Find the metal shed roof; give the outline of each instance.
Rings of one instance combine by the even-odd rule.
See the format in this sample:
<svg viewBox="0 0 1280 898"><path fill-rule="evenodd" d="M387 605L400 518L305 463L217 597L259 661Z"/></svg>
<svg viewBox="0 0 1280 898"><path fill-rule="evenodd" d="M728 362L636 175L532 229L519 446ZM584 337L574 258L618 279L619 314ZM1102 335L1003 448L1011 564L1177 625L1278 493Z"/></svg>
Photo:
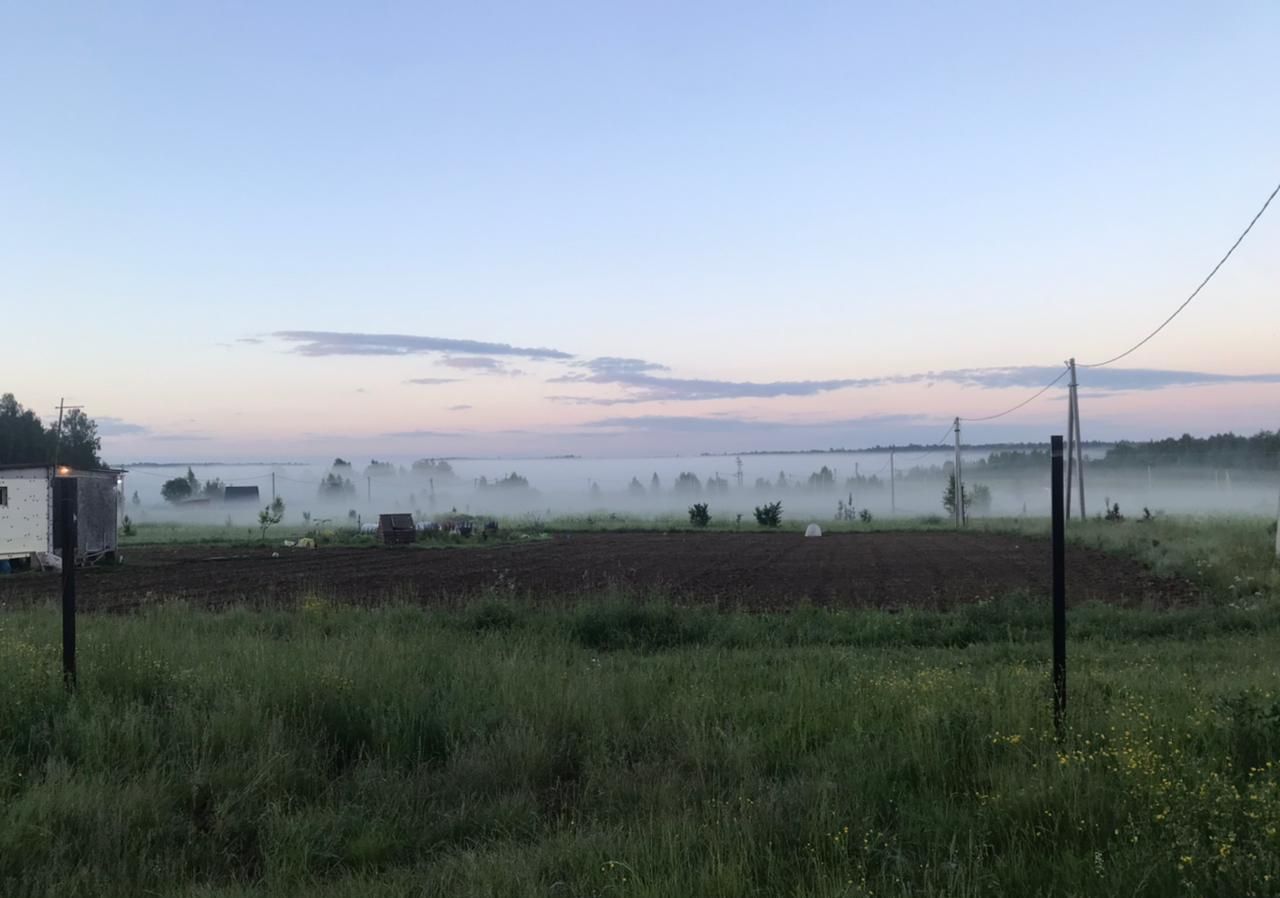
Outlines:
<svg viewBox="0 0 1280 898"><path fill-rule="evenodd" d="M45 463L6 463L0 465L0 471L11 470L41 469L49 470L66 468L67 472L73 474L106 474L117 475L127 473L127 469L103 468L88 469L82 468L73 468L61 465L57 466Z"/></svg>

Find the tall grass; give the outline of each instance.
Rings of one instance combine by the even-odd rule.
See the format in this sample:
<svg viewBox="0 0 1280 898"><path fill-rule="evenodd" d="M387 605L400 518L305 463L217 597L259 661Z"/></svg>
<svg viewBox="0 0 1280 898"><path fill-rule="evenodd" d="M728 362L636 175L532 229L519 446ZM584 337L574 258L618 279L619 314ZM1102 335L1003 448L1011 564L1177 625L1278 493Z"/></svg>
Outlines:
<svg viewBox="0 0 1280 898"><path fill-rule="evenodd" d="M815 610L759 616L615 603L540 611L488 602L451 612L402 607L362 610L311 600L296 612L198 612L172 605L131 617L93 616L81 620L81 688L69 697L60 684L53 609L31 609L0 616L0 894L77 896L436 895L692 896L985 895L1267 895L1280 877L1280 714L1280 610L1271 599L1159 614L1099 607L1073 609L1069 735L1056 743L1048 710L1047 620L1043 607L1013 599L946 614L845 614Z"/></svg>

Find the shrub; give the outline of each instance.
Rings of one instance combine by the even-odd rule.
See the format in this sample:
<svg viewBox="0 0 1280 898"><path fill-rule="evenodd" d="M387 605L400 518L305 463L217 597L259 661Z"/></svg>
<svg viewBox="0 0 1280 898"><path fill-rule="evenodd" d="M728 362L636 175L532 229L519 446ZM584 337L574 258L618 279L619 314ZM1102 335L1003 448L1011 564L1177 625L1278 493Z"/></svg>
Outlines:
<svg viewBox="0 0 1280 898"><path fill-rule="evenodd" d="M164 499L171 503L178 503L191 497L193 490L191 482L185 478L173 478L162 485L161 492Z"/></svg>
<svg viewBox="0 0 1280 898"><path fill-rule="evenodd" d="M865 508L859 512L859 518L864 523L871 523L873 519L872 513Z"/></svg>
<svg viewBox="0 0 1280 898"><path fill-rule="evenodd" d="M754 515L758 524L763 527L778 527L781 523L782 504L780 500L754 508Z"/></svg>
<svg viewBox="0 0 1280 898"><path fill-rule="evenodd" d="M132 536L136 533L130 516L126 514L123 518L122 523L122 531L125 536Z"/></svg>
<svg viewBox="0 0 1280 898"><path fill-rule="evenodd" d="M688 510L688 512L691 524L696 527L705 527L710 523L709 507L707 503L694 503Z"/></svg>

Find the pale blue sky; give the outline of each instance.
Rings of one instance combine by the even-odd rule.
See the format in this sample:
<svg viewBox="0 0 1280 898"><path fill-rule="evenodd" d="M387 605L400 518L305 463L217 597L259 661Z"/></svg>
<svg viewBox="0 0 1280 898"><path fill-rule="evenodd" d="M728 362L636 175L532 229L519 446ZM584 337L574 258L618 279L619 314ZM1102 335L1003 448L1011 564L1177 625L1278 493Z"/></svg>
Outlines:
<svg viewBox="0 0 1280 898"><path fill-rule="evenodd" d="M985 377L877 382L886 377L1108 357L1139 338L1187 296L1280 180L1280 4L1233 4L614 4L5 4L0 7L0 305L40 324L0 354L0 385L43 411L65 393L118 424L106 445L129 458L374 451L390 438L406 451L655 451L872 443L918 439L954 414L983 415L1029 392ZM1280 210L1273 210L1189 312L1125 367L1256 376L1280 372ZM1092 404L1090 420L1101 437L1280 425L1276 380L1189 386L1172 374L1177 387L1133 389ZM500 352L393 347L308 354L294 331L413 336L554 349L574 358L562 362ZM1052 396L982 431L983 438L1044 436L1062 413ZM657 363L645 376L679 380L656 390L607 366L574 366L601 356ZM741 384L848 381L858 385L758 390ZM450 436L381 438L420 430Z"/></svg>

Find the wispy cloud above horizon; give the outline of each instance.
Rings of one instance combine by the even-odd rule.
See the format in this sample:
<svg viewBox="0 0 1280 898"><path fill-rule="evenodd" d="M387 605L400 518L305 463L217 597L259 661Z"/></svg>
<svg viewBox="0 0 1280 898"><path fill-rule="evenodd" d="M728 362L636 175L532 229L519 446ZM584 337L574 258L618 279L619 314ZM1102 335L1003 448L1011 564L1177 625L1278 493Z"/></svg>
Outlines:
<svg viewBox="0 0 1280 898"><path fill-rule="evenodd" d="M450 356L442 359L441 364L454 369L486 375L520 376L525 373L518 369L510 368L500 359L484 356Z"/></svg>
<svg viewBox="0 0 1280 898"><path fill-rule="evenodd" d="M584 423L583 427L632 431L688 433L729 433L771 430L828 430L899 424L912 424L932 420L931 416L920 414L881 414L829 421L799 422L735 417L723 415L688 416L647 415L610 417Z"/></svg>
<svg viewBox="0 0 1280 898"><path fill-rule="evenodd" d="M416 335L298 330L282 330L270 333L276 339L293 345L291 352L308 356L393 356L459 353L492 356L511 356L535 359L567 360L573 358L571 354L557 349L542 347L521 347L503 343Z"/></svg>
<svg viewBox="0 0 1280 898"><path fill-rule="evenodd" d="M429 430L411 430L409 431L403 431L383 433L376 435L381 438L398 439L423 438L455 438L467 436L475 434L467 434L456 432L445 432Z"/></svg>
<svg viewBox="0 0 1280 898"><path fill-rule="evenodd" d="M573 373L548 380L552 383L571 383L621 386L627 393L622 396L551 395L547 399L563 403L605 406L665 401L700 401L715 399L765 398L808 396L843 389L865 389L900 385L946 383L983 389L1040 388L1062 374L1062 367L1034 366L1010 366L948 370L862 378L761 382L674 378L647 373L655 367L637 360L596 359L582 364L590 373ZM1241 375L1166 369L1079 369L1079 383L1100 392L1154 390L1177 386L1197 386L1230 383L1280 383L1280 373ZM623 365L608 364L615 361L634 363Z"/></svg>

